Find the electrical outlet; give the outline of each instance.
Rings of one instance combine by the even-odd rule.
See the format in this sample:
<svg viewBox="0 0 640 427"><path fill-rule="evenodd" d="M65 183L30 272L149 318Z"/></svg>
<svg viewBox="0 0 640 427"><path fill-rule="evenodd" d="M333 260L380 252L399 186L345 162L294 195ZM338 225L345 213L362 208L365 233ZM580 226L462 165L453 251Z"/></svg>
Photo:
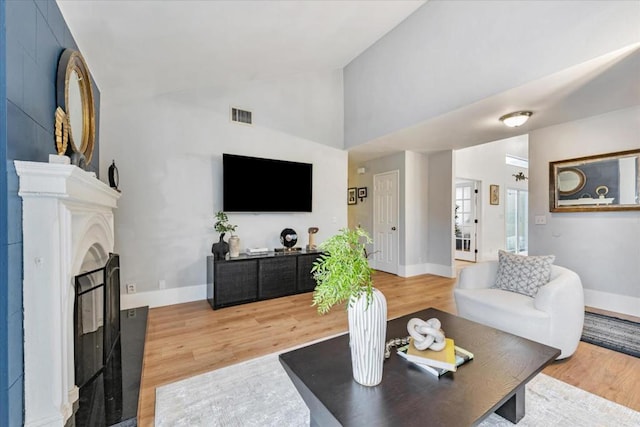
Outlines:
<svg viewBox="0 0 640 427"><path fill-rule="evenodd" d="M546 225L546 215L535 215L534 220L536 225Z"/></svg>
<svg viewBox="0 0 640 427"><path fill-rule="evenodd" d="M158 285L159 289L165 289L166 287L166 281L164 279L160 279L162 280L159 280Z"/></svg>
<svg viewBox="0 0 640 427"><path fill-rule="evenodd" d="M136 293L136 285L133 283L129 283L131 284L127 284L126 287L127 294L132 294Z"/></svg>
<svg viewBox="0 0 640 427"><path fill-rule="evenodd" d="M135 318L136 316L136 309L129 309L127 312L127 317L130 318Z"/></svg>

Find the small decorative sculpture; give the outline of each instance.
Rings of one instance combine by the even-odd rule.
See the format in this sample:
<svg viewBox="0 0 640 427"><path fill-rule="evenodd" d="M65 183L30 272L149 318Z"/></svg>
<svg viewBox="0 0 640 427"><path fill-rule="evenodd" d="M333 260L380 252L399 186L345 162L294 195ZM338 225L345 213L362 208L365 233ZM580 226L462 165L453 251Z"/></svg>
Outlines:
<svg viewBox="0 0 640 427"><path fill-rule="evenodd" d="M290 250L297 242L297 235L294 229L286 228L282 230L280 236L280 240L281 244L285 247L285 250Z"/></svg>
<svg viewBox="0 0 640 427"><path fill-rule="evenodd" d="M224 239L225 233L222 233L219 238L219 242L213 244L211 250L215 260L224 260L226 257L226 255L229 251L229 245Z"/></svg>
<svg viewBox="0 0 640 427"><path fill-rule="evenodd" d="M115 160L112 160L112 165L109 167L108 172L109 181L110 187L116 189L114 190L121 191L118 189L119 181L119 174L118 169L115 164Z"/></svg>
<svg viewBox="0 0 640 427"><path fill-rule="evenodd" d="M317 227L310 227L309 229L308 227L309 238L309 242L306 248L308 250L313 250L317 249L317 246L314 241L315 235L319 230L319 228Z"/></svg>
<svg viewBox="0 0 640 427"><path fill-rule="evenodd" d="M432 318L426 321L417 318L413 318L408 321L407 328L408 332L413 339L415 347L419 350L423 350L430 349L436 351L443 350L446 344L444 332L441 328L441 322L436 318Z"/></svg>
<svg viewBox="0 0 640 427"><path fill-rule="evenodd" d="M386 359L390 358L391 354L391 348L394 347L398 347L402 345L405 345L409 343L410 336L405 337L393 338L391 340L387 341L385 345L385 349L384 358Z"/></svg>
<svg viewBox="0 0 640 427"><path fill-rule="evenodd" d="M511 175L515 177L515 181L517 182L522 180L526 180L528 179L527 175L526 177L522 171L521 171L517 173L519 174L513 174Z"/></svg>
<svg viewBox="0 0 640 427"><path fill-rule="evenodd" d="M57 107L55 111L55 134L56 146L58 155L63 155L66 153L68 145L68 131L69 125L68 118L65 112L61 107Z"/></svg>
<svg viewBox="0 0 640 427"><path fill-rule="evenodd" d="M606 195L607 195L609 191L608 187L604 185L599 185L601 186L596 187L595 192L598 196L600 199L604 199Z"/></svg>

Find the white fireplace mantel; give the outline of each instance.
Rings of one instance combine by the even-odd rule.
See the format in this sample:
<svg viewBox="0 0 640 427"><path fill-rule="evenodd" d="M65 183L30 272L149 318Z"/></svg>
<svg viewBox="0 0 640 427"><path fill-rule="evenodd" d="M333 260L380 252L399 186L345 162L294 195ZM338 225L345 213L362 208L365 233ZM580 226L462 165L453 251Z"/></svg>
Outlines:
<svg viewBox="0 0 640 427"><path fill-rule="evenodd" d="M78 389L74 380L74 344L73 315L75 294L73 278L87 268L86 260L104 263L114 248L114 219L112 215L121 194L99 180L91 173L72 165L19 161L15 161L16 170L20 179L19 194L23 200L23 279L25 398L25 426L63 426L72 413L74 403L78 398Z"/></svg>

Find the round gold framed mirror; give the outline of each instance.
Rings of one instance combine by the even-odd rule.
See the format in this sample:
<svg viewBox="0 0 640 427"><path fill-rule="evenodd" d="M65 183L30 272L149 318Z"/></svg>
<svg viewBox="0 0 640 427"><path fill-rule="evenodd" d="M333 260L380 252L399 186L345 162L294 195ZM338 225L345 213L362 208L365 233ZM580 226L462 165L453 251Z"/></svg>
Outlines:
<svg viewBox="0 0 640 427"><path fill-rule="evenodd" d="M82 55L77 50L65 49L61 55L58 63L56 88L58 106L62 108L67 115L68 138L69 142L66 154L72 155L76 153L81 154L84 158L86 165L90 163L93 152L95 140L95 110L90 73Z"/></svg>
<svg viewBox="0 0 640 427"><path fill-rule="evenodd" d="M560 171L557 176L558 184L557 182L558 193L565 196L574 194L581 190L584 186L586 182L586 178L584 173L582 170L575 168L567 168Z"/></svg>

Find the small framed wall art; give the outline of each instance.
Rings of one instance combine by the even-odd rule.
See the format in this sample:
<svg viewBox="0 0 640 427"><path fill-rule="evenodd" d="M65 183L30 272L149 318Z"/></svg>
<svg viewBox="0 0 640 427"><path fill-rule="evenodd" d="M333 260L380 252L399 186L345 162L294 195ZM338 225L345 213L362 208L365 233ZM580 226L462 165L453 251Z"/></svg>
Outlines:
<svg viewBox="0 0 640 427"><path fill-rule="evenodd" d="M489 201L491 205L499 205L499 185L490 185L490 199Z"/></svg>
<svg viewBox="0 0 640 427"><path fill-rule="evenodd" d="M355 187L350 187L352 188L348 188L348 205L353 205L357 204L357 188Z"/></svg>
<svg viewBox="0 0 640 427"><path fill-rule="evenodd" d="M367 187L359 187L357 191L357 196L360 200L362 203L364 200L367 196Z"/></svg>

